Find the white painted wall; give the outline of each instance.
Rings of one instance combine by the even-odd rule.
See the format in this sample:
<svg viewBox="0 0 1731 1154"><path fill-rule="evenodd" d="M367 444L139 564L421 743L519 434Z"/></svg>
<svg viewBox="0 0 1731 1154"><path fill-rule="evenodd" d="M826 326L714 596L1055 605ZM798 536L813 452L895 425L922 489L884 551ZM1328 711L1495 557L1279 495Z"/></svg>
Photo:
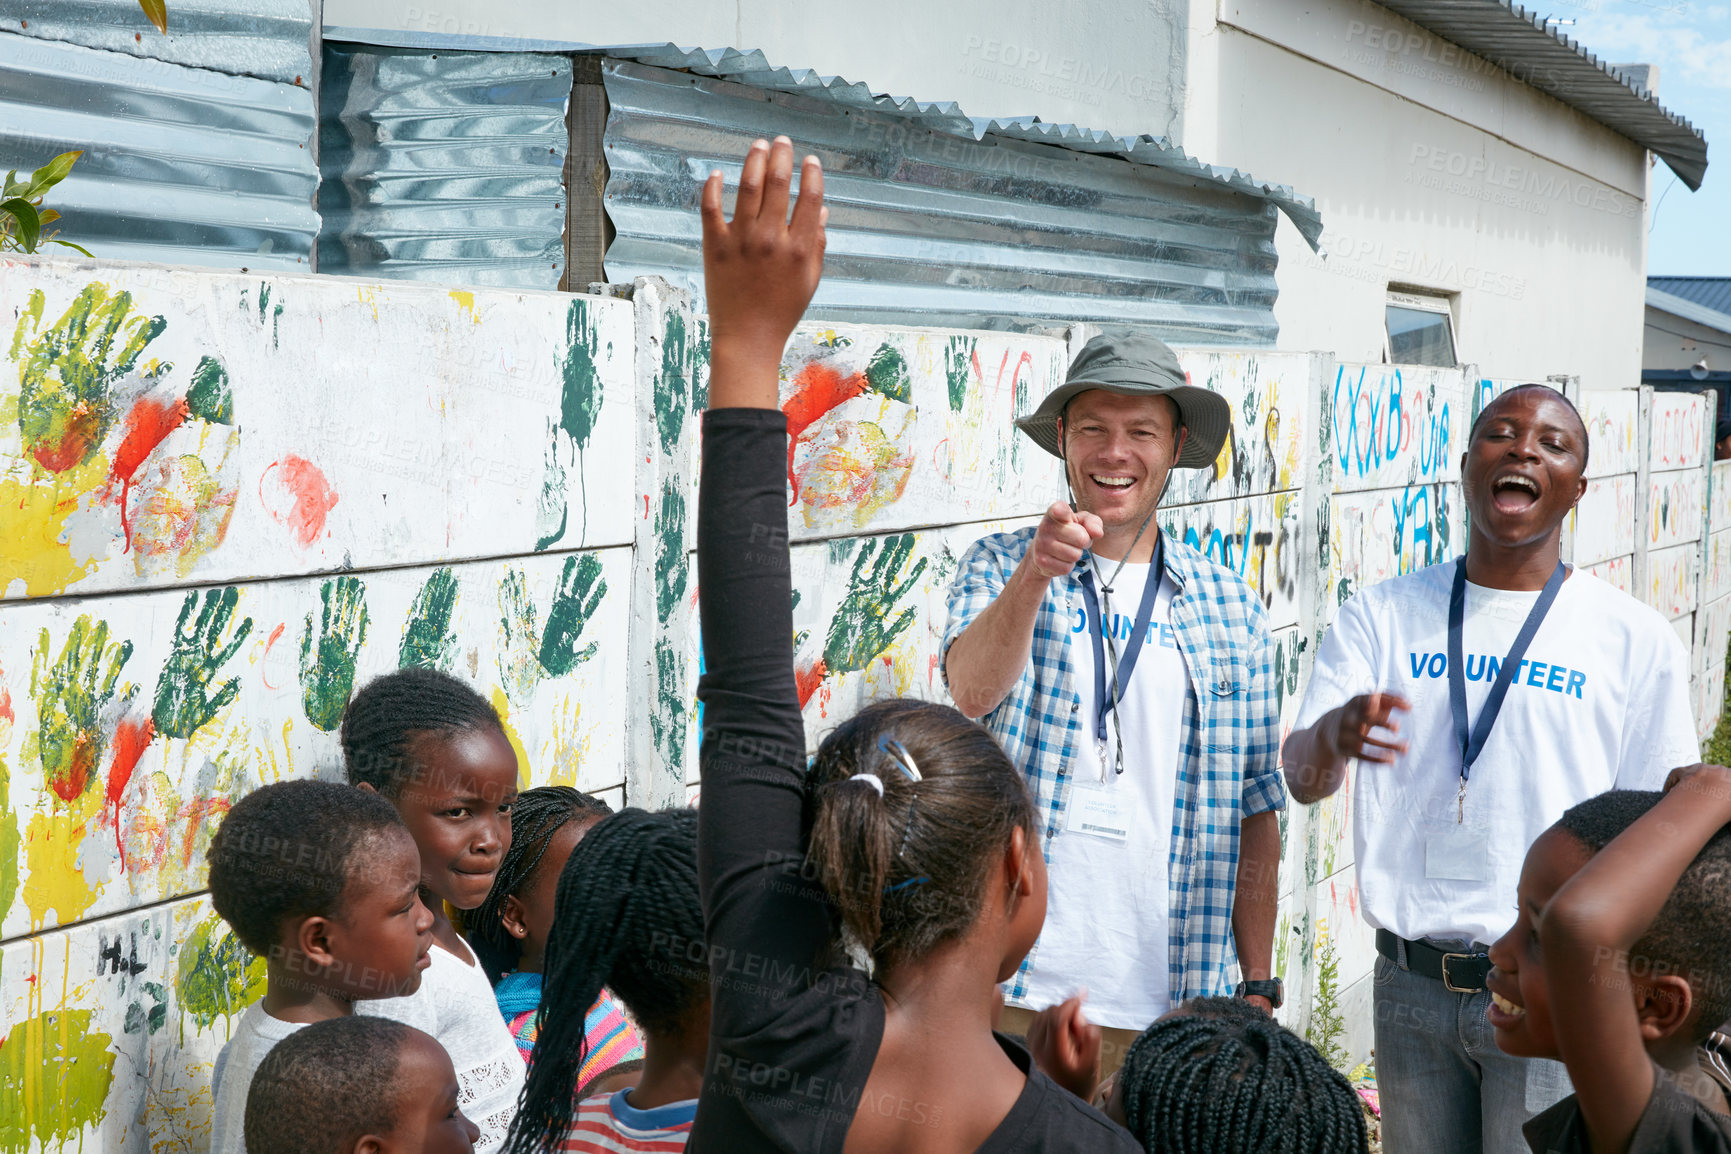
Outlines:
<svg viewBox="0 0 1731 1154"><path fill-rule="evenodd" d="M1314 254L1285 222L1278 233L1281 348L1329 348L1342 360L1379 361L1383 354L1383 302L1390 283L1452 295L1458 358L1492 377L1542 380L1552 374L1578 375L1584 389L1627 387L1639 381L1645 262L1647 165L1644 149L1367 0L1328 0L1300 6L1277 0L1219 0L1217 19L1204 26L1214 0L1199 0L1193 7L1185 148L1215 164L1239 167L1316 197L1326 226L1323 255Z"/></svg>

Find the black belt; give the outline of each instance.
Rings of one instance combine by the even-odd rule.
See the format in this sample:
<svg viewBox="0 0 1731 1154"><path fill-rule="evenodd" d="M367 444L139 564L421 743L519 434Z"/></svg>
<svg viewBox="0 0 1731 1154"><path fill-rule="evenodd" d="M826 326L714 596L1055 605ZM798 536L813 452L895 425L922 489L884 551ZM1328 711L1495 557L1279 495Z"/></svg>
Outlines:
<svg viewBox="0 0 1731 1154"><path fill-rule="evenodd" d="M1481 992L1486 988L1485 981L1492 964L1487 954L1482 952L1450 952L1438 949L1424 942L1403 939L1386 930L1378 929L1376 933L1376 948L1381 955L1398 964L1400 960L1399 947L1404 943L1407 970L1441 981L1450 992L1467 994Z"/></svg>

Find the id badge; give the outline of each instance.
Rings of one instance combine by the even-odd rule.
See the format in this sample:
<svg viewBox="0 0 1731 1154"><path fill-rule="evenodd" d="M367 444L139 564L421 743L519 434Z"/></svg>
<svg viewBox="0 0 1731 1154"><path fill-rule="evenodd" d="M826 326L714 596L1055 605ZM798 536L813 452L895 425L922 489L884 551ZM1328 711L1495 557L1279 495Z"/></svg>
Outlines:
<svg viewBox="0 0 1731 1154"><path fill-rule="evenodd" d="M1127 841L1129 818L1125 796L1115 789L1073 785L1066 813L1066 831L1086 834L1121 843Z"/></svg>
<svg viewBox="0 0 1731 1154"><path fill-rule="evenodd" d="M1490 880L1489 838L1487 829L1453 824L1427 831L1425 846L1425 875L1427 879L1478 882Z"/></svg>

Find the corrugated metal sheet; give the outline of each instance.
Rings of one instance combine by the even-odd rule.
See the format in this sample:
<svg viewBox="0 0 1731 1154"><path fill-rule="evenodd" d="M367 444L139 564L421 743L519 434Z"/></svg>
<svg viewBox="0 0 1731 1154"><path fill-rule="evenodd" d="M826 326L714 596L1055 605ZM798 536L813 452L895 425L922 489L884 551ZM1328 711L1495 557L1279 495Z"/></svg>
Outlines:
<svg viewBox="0 0 1731 1154"><path fill-rule="evenodd" d="M1667 292L1649 283L1645 296L1646 306L1724 333L1731 333L1731 315L1705 306L1688 299Z"/></svg>
<svg viewBox="0 0 1731 1154"><path fill-rule="evenodd" d="M610 106L606 138L608 214L618 233L605 259L609 280L656 273L701 291L700 231L696 208L701 181L715 167L735 178L749 140L783 131L824 161L830 217L825 279L812 308L815 315L895 323L995 328L1077 320L1145 327L1185 343L1268 345L1275 341L1275 201L1206 175L1074 151L991 130L976 140L973 123L951 106L914 106L872 97L860 85L824 84L756 85L610 59L602 69ZM1038 127L1011 125L1011 133L1040 136Z"/></svg>
<svg viewBox="0 0 1731 1154"><path fill-rule="evenodd" d="M0 30L138 57L310 87L315 79L311 53L314 6L307 0L167 0L168 34L162 34L145 18L137 0L8 0L0 10Z"/></svg>
<svg viewBox="0 0 1731 1154"><path fill-rule="evenodd" d="M1323 228L1313 200L1283 186L1262 182L1235 169L1220 169L1189 156L1168 140L1145 134L1127 137L1070 124L1053 124L1034 117L995 119L969 118L955 102L922 102L875 92L864 83L771 64L760 50L716 49L685 49L671 43L656 49L636 51L616 50L611 55L649 65L727 79L764 89L812 94L849 107L913 119L932 131L983 138L986 133L1120 158L1218 182L1242 194L1269 199L1285 212L1315 250Z"/></svg>
<svg viewBox="0 0 1731 1154"><path fill-rule="evenodd" d="M1639 80L1624 75L1558 29L1547 28L1543 15L1506 0L1377 0L1383 5L1445 40L1465 48L1660 156L1692 191L1699 187L1707 166L1707 144L1702 133L1683 118L1666 110Z"/></svg>
<svg viewBox="0 0 1731 1154"><path fill-rule="evenodd" d="M1648 276L1647 281L1648 288L1695 304L1727 316L1731 316L1731 277Z"/></svg>
<svg viewBox="0 0 1731 1154"><path fill-rule="evenodd" d="M564 194L562 172L569 141L564 118L572 87L572 64L567 57L535 54L433 53L370 48L326 42L321 87L321 211L326 226L318 244L320 272L522 288L557 288L563 267Z"/></svg>
<svg viewBox="0 0 1731 1154"><path fill-rule="evenodd" d="M313 94L305 89L0 32L0 169L32 169L64 150L85 149L69 178L50 192L47 203L62 213L61 234L103 258L233 267L306 270L320 222L312 204L318 177L312 154Z"/></svg>

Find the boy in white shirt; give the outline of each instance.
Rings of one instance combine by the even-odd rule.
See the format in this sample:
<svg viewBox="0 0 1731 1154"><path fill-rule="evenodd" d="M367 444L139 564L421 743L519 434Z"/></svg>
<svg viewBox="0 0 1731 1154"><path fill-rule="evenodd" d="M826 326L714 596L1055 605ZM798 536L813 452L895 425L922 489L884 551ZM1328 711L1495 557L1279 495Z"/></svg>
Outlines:
<svg viewBox="0 0 1731 1154"><path fill-rule="evenodd" d="M1463 490L1471 526L1466 558L1399 577L1362 591L1344 604L1322 647L1283 762L1294 798L1312 804L1341 788L1353 758L1365 763L1353 784L1352 807L1360 905L1376 933L1379 955L1374 982L1376 1049L1385 1138L1390 1150L1522 1154L1522 1124L1571 1092L1560 1063L1505 1056L1485 1021L1487 949L1513 922L1521 863L1532 842L1569 807L1608 789L1659 789L1672 768L1698 761L1698 742L1689 702L1687 656L1675 632L1658 613L1559 559L1561 524L1585 490L1587 432L1575 408L1555 390L1529 384L1488 404L1472 428L1463 462Z"/></svg>
<svg viewBox="0 0 1731 1154"><path fill-rule="evenodd" d="M245 1010L214 1066L212 1154L243 1154L246 1102L254 1073L274 1045L310 1023L351 1015L356 999L396 997L418 989L432 943L432 915L418 897L419 859L413 840L392 807L382 799L334 783L295 780L266 785L236 802L214 837L209 851L211 902L245 947L268 961L265 997Z"/></svg>

